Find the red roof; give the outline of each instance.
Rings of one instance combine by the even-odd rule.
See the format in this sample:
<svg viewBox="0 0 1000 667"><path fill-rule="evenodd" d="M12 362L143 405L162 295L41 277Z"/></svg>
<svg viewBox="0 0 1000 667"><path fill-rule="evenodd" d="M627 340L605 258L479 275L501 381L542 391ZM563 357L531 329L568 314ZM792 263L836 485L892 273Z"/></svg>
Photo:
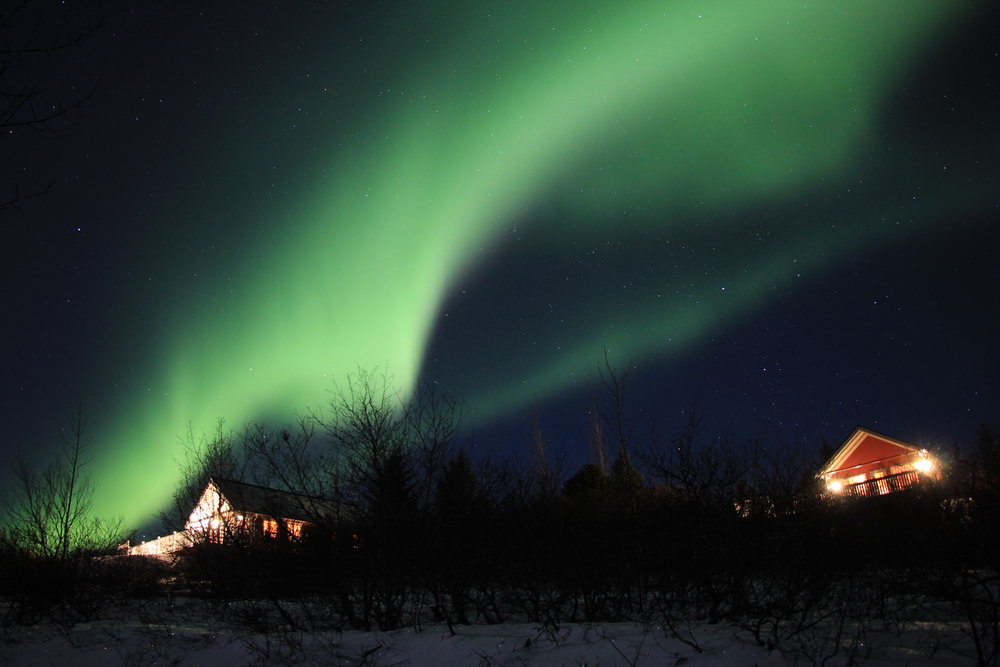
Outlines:
<svg viewBox="0 0 1000 667"><path fill-rule="evenodd" d="M848 468L867 463L913 453L914 449L910 447L902 446L871 434L865 434L858 446L846 459L839 468Z"/></svg>
<svg viewBox="0 0 1000 667"><path fill-rule="evenodd" d="M880 461L890 462L894 458L901 458L907 455L919 454L919 449L901 441L874 432L859 426L822 468L820 474L824 475Z"/></svg>

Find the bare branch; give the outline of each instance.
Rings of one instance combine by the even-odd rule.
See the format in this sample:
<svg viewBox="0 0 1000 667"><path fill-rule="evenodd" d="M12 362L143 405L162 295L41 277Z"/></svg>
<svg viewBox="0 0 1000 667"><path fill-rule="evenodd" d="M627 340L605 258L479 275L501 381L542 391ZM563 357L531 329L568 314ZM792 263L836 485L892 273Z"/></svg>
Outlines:
<svg viewBox="0 0 1000 667"><path fill-rule="evenodd" d="M96 87L68 101L60 99L37 81L24 82L25 76L19 66L43 58L54 57L73 47L80 47L84 41L99 30L103 21L97 21L76 32L43 36L48 31L43 12L31 22L30 30L26 28L30 3L25 0L0 15L0 139L8 138L19 131L54 132L56 122L72 112L81 109L95 93ZM0 211L19 208L19 204L43 194L53 187L54 181L43 188L23 192L18 184L14 185L13 197L0 200Z"/></svg>

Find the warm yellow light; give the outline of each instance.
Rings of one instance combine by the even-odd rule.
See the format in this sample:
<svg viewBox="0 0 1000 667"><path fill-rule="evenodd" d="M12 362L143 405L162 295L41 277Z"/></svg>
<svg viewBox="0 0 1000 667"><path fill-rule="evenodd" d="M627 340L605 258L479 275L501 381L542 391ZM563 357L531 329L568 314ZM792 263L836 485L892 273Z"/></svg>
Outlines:
<svg viewBox="0 0 1000 667"><path fill-rule="evenodd" d="M925 473L931 471L933 467L933 464L931 460L927 458L921 458L914 463L914 467L919 471Z"/></svg>
<svg viewBox="0 0 1000 667"><path fill-rule="evenodd" d="M843 483L837 480L833 480L828 482L828 490L833 493L840 493L844 487Z"/></svg>
<svg viewBox="0 0 1000 667"><path fill-rule="evenodd" d="M210 522L211 527L214 529L214 528L218 528L220 523L218 519L213 518Z"/></svg>

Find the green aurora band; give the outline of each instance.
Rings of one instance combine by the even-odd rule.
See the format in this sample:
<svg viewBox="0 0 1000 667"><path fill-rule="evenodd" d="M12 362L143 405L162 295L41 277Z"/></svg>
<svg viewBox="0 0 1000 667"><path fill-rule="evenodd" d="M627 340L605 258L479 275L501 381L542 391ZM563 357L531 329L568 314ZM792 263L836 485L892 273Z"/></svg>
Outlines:
<svg viewBox="0 0 1000 667"><path fill-rule="evenodd" d="M174 489L178 436L190 425L195 432L211 432L221 417L234 426L254 419L286 417L324 402L332 380L363 366L387 366L403 390L414 387L442 304L458 281L476 268L482 254L542 203L558 201L559 220L542 223L555 249L564 238L593 239L608 222L604 210L637 206L647 215L612 219L613 224L664 230L842 180L871 140L880 107L931 39L952 27L963 7L953 0L848 0L822 3L736 0L705 2L557 3L514 2L496 10L426 8L448 16L449 29L427 35L427 42L452 44L445 52L408 54L387 98L346 135L339 127L326 163L285 207L246 216L273 230L265 247L243 247L243 272L171 307L188 313L164 335L150 367L150 393L125 400L113 415L100 416L97 512L120 512L123 497L131 498L124 520L137 524L162 507ZM878 241L885 212L872 209L836 226L812 224L785 233L780 244L720 266L711 284L695 285L684 298L660 298L677 290L658 284L595 321L579 316L581 327L559 353L538 354L527 377L483 376L470 399L474 420L559 392L571 376L589 373L606 344L629 359L680 352L726 314L744 311L766 300L776 286L802 272L815 272L858 244Z"/></svg>

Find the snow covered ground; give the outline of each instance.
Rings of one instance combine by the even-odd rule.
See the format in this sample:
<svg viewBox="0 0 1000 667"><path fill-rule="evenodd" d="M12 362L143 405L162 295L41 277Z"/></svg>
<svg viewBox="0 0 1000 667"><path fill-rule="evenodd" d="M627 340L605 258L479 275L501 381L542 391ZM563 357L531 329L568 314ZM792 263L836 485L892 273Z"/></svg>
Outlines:
<svg viewBox="0 0 1000 667"><path fill-rule="evenodd" d="M204 603L180 600L167 614L156 608L163 603L156 601L118 610L111 619L60 629L50 625L6 630L0 643L0 665L181 665L219 667L231 665L398 665L421 666L465 665L476 667L523 666L617 666L638 665L735 666L832 665L859 664L890 667L909 665L973 665L972 648L959 626L913 623L904 628L865 633L863 641L834 641L829 633L812 633L808 639L798 638L771 650L758 646L748 634L730 626L686 624L671 633L667 628L633 623L548 625L528 624L457 626L453 635L445 625L386 632L337 631L331 630L309 632L249 630L246 623L220 622Z"/></svg>

